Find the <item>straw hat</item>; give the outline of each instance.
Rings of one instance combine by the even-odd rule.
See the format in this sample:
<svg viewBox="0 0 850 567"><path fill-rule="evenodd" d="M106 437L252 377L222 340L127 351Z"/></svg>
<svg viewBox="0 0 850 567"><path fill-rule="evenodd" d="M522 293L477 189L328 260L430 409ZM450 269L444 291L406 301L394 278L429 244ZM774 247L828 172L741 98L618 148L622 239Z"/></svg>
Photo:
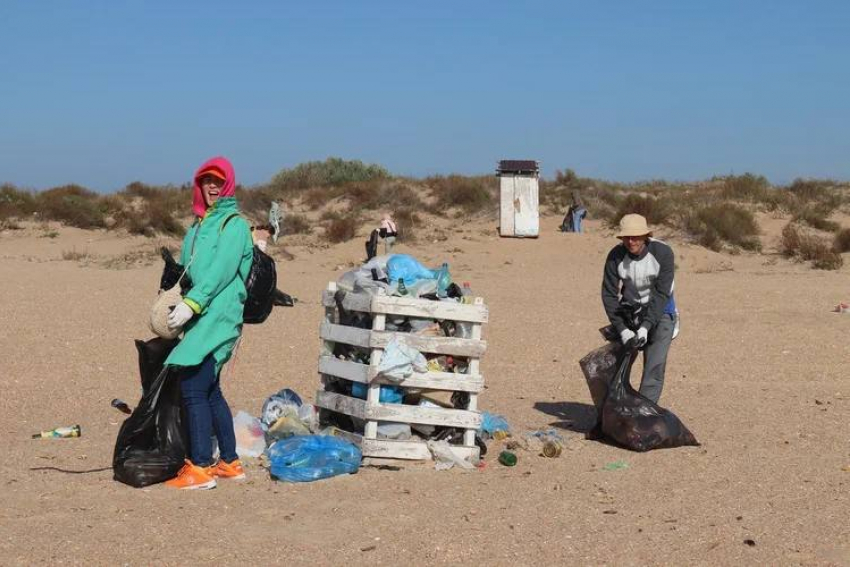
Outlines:
<svg viewBox="0 0 850 567"><path fill-rule="evenodd" d="M620 238L628 236L649 236L653 233L648 227L646 219L642 215L636 214L626 214L620 221L620 230L616 237Z"/></svg>
<svg viewBox="0 0 850 567"><path fill-rule="evenodd" d="M173 307L182 301L180 285L179 283L170 289L160 292L151 309L150 316L150 328L156 335L164 339L176 339L182 331L182 327L172 329L167 326L167 319Z"/></svg>

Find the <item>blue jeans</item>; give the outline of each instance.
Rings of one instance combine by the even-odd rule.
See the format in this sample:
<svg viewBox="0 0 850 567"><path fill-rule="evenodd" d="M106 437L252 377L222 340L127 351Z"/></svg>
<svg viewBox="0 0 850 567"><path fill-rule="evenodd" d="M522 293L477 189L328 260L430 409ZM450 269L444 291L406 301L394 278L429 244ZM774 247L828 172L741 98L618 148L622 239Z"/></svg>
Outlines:
<svg viewBox="0 0 850 567"><path fill-rule="evenodd" d="M180 382L183 403L186 410L190 444L190 459L194 465L205 467L213 464L211 435L214 431L219 443L221 460L230 463L237 459L236 444L232 414L220 388L219 378L215 370L215 358L210 355L198 366L186 368Z"/></svg>

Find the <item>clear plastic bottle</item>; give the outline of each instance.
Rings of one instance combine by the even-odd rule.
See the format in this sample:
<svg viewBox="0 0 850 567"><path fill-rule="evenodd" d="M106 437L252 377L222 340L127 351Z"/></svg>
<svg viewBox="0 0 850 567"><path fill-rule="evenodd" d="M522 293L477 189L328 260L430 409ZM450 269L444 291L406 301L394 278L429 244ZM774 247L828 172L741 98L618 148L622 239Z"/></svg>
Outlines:
<svg viewBox="0 0 850 567"><path fill-rule="evenodd" d="M449 270L448 263L443 263L440 269L436 270L437 288L437 296L442 298L447 296L447 291L452 282Z"/></svg>

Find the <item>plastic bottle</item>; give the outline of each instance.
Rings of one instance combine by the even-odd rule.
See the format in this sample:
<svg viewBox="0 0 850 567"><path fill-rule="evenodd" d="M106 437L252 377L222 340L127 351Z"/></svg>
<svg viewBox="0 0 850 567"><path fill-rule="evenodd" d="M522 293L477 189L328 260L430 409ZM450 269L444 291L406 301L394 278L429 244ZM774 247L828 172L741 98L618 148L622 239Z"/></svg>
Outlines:
<svg viewBox="0 0 850 567"><path fill-rule="evenodd" d="M462 299L462 303L469 304L473 303L474 299L473 293L470 286L470 282L463 282L461 289Z"/></svg>
<svg viewBox="0 0 850 567"><path fill-rule="evenodd" d="M452 282L449 270L448 263L443 263L440 269L436 271L437 287L437 296L442 298L447 297L447 291Z"/></svg>
<svg viewBox="0 0 850 567"><path fill-rule="evenodd" d="M501 464L505 466L511 467L517 465L517 456L513 453L509 451L502 451L499 455L498 459Z"/></svg>
<svg viewBox="0 0 850 567"><path fill-rule="evenodd" d="M397 288L399 296L404 296L408 295L408 291L406 287L402 278L398 278L398 284Z"/></svg>

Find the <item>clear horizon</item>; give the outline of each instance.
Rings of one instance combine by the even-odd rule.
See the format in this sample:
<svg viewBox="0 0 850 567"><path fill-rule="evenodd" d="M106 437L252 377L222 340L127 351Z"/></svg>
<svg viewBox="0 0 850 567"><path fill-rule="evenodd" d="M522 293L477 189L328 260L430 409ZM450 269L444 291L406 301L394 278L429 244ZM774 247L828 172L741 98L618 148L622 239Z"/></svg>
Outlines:
<svg viewBox="0 0 850 567"><path fill-rule="evenodd" d="M239 182L247 186L266 182L281 169L332 156L380 164L394 174L417 177L435 174L491 174L499 159L537 159L546 178L570 167L580 176L627 182L652 179L690 181L751 171L781 185L798 177L850 179L850 75L846 70L850 47L850 5L833 0L803 4L789 1L718 2L696 6L667 0L643 7L622 0L603 4L551 1L525 6L501 2L436 3L426 6L377 1L362 5L337 1L290 5L262 0L242 7L222 2L120 4L100 1L75 4L50 0L38 3L13 2L0 6L3 88L0 92L0 182L40 190L73 182L104 193L119 190L135 180L155 185L186 183L198 165L212 155L226 155L234 162Z"/></svg>

